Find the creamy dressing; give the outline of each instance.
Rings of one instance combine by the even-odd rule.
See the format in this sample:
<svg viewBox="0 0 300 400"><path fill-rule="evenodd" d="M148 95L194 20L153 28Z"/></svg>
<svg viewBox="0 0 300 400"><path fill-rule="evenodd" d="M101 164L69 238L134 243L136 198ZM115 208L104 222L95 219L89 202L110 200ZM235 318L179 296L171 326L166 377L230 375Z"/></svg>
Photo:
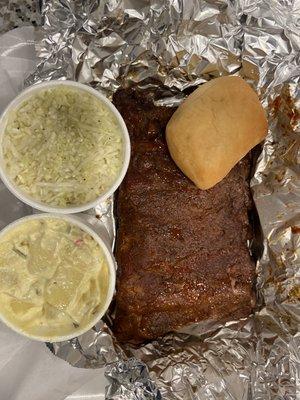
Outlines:
<svg viewBox="0 0 300 400"><path fill-rule="evenodd" d="M102 307L106 299L108 290L109 274L107 262L100 245L87 233L74 224L64 220L49 217L40 219L28 220L14 227L0 238L0 314L11 324L32 336L53 337L67 335L86 326L91 322Z"/></svg>
<svg viewBox="0 0 300 400"><path fill-rule="evenodd" d="M25 100L14 110L9 114L2 141L2 148L5 170L10 178L18 188L34 199L53 206L78 206L95 200L112 186L121 170L123 163L123 143L121 127L113 113L107 105L91 94L84 91L68 87L62 86L42 90Z"/></svg>

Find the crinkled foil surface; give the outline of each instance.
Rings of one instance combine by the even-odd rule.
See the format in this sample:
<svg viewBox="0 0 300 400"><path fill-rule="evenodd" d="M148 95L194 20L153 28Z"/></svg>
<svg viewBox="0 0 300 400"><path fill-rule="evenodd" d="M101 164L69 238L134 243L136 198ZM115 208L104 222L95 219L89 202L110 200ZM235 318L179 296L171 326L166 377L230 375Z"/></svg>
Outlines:
<svg viewBox="0 0 300 400"><path fill-rule="evenodd" d="M26 84L52 79L73 79L92 86L110 95L119 88L137 83L146 90L149 85L164 86L159 103L167 105L178 104L184 96L184 90L221 75L240 75L256 88L269 117L269 133L257 163L251 185L261 224L253 248L259 253L257 291L259 310L247 319L229 322L225 326L211 323L197 324L136 349L120 347L109 330L110 315L86 334L69 342L54 344L51 349L58 356L79 367L96 368L105 365L111 384L107 389L106 399L176 399L285 400L300 399L300 306L300 183L299 84L300 4L298 0L241 0L237 1L215 0L88 0L84 1L48 0L43 5L44 30L37 32L37 49L40 61L37 71L28 80ZM91 212L89 216L90 222L108 227L113 241L115 232L111 206L106 204Z"/></svg>

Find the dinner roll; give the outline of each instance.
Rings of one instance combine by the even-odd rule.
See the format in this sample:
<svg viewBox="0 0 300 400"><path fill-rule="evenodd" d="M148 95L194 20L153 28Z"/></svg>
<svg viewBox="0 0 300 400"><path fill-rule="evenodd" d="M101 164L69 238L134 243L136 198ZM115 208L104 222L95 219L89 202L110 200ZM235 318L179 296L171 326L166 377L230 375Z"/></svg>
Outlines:
<svg viewBox="0 0 300 400"><path fill-rule="evenodd" d="M222 77L214 79L202 85L191 94L179 107L173 115L166 128L166 139L171 156L179 168L201 189L209 189L222 180L234 166L241 159L255 146L265 138L267 131L267 119L258 97L254 91L241 77Z"/></svg>

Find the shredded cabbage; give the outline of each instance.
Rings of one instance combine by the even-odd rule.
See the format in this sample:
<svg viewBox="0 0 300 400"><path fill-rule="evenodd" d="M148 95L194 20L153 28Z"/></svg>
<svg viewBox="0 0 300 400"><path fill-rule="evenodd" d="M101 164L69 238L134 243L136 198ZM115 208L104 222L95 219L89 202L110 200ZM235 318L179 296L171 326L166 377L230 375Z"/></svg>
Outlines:
<svg viewBox="0 0 300 400"><path fill-rule="evenodd" d="M81 205L94 200L111 186L119 174L123 161L123 145L121 131L118 121L108 107L94 96L84 91L61 85L57 87L43 90L26 100L15 110L11 112L5 129L2 146L3 156L7 173L17 186L35 199L49 205L62 207Z"/></svg>

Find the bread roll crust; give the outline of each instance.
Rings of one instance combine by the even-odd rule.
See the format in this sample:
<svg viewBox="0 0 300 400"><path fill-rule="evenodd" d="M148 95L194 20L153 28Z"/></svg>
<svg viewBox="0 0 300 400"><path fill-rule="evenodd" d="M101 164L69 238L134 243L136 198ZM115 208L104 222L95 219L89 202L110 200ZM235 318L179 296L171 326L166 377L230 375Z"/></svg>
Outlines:
<svg viewBox="0 0 300 400"><path fill-rule="evenodd" d="M248 152L265 138L267 131L267 119L257 95L249 85L241 77L221 77L204 84L194 91L180 106L173 115L166 128L166 139L171 156L179 168L201 189L209 189L219 182L225 177L238 161L242 159Z"/></svg>

